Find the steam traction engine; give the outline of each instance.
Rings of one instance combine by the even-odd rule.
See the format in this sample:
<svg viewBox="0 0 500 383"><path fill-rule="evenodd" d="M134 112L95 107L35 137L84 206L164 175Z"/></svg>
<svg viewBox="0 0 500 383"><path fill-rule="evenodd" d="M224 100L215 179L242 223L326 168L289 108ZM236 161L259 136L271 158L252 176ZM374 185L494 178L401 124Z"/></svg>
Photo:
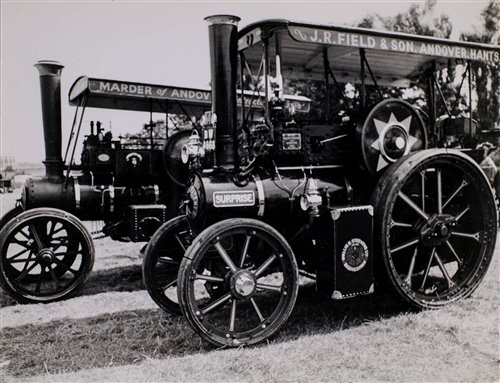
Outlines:
<svg viewBox="0 0 500 383"><path fill-rule="evenodd" d="M36 66L40 73L44 134L46 158L46 177L31 178L26 182L19 205L2 217L0 237L1 257L0 270L2 287L19 302L49 302L66 298L75 292L82 285L92 268L94 260L93 238L81 220L96 220L105 222L98 236L110 236L113 240L139 242L147 241L157 228L168 219L177 215L187 175L180 158L181 146L188 141L190 131L181 130L168 137L154 133L153 113L165 113L165 122L169 119L168 113L185 114L196 117L210 106L210 93L206 91L83 77L76 80L69 93L69 102L77 107L72 130L64 158L61 154L61 121L60 76L63 66L54 62L39 62ZM114 138L111 131L106 131L100 122L90 121L89 133L83 138L80 164L75 165L74 156L83 123L84 111L89 108L108 109L145 112L150 114L149 133L148 137Z"/></svg>
<svg viewBox="0 0 500 383"><path fill-rule="evenodd" d="M239 346L259 342L271 336L284 324L294 307L301 273L314 279L318 291L336 300L372 293L381 281L386 283L397 296L416 308L437 308L470 295L482 280L493 254L496 235L496 209L491 187L477 163L464 153L475 154L470 145L449 149L445 132L435 122L438 84L435 69L458 61L470 66L476 58L498 65L499 47L352 28L302 24L275 19L250 25L237 33L237 16L209 16L212 84L212 112L205 116L200 132L194 132L182 151L182 158L191 170L184 203L187 213L164 224L153 236L146 249L143 271L149 293L163 308L171 312L182 312L197 334L216 346ZM415 82L426 88L428 111L424 114L405 100L383 96L381 86L406 87ZM265 114L259 119L251 118L252 106L241 103L237 113L237 81L245 90L265 93ZM305 117L285 105L282 93L311 88L311 112ZM462 128L456 135L474 140L472 114L447 117ZM346 83L356 87L357 101L345 95Z"/></svg>

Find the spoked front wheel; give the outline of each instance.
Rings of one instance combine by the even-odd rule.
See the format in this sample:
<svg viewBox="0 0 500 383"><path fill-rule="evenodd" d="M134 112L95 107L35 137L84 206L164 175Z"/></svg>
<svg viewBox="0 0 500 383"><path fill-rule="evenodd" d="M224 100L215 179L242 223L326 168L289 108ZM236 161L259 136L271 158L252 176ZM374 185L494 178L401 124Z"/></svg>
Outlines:
<svg viewBox="0 0 500 383"><path fill-rule="evenodd" d="M456 150L425 150L412 155L389 168L379 182L373 197L375 212L375 234L380 240L379 254L392 287L403 299L418 308L436 308L470 295L477 287L485 275L494 252L496 236L496 208L492 192L487 180L478 165L465 155Z"/></svg>
<svg viewBox="0 0 500 383"><path fill-rule="evenodd" d="M4 226L0 232L0 248L1 252L0 269L1 275L0 282L6 291L17 300L24 303L45 303L60 300L68 297L81 287L91 270L94 262L94 247L90 234L78 219L72 215L58 209L42 208L37 208L19 214Z"/></svg>
<svg viewBox="0 0 500 383"><path fill-rule="evenodd" d="M166 222L157 230L148 243L145 252L143 264L143 280L149 294L154 301L164 310L172 314L182 314L177 299L177 277L180 264L186 250L192 242L193 235L188 223L186 216L178 216Z"/></svg>
<svg viewBox="0 0 500 383"><path fill-rule="evenodd" d="M270 337L284 324L292 311L296 300L298 287L298 268L292 250L284 238L270 226L254 219L228 219L209 227L194 239L193 243L186 253L179 272L179 301L183 312L189 323L200 336L214 345L235 347L257 343Z"/></svg>

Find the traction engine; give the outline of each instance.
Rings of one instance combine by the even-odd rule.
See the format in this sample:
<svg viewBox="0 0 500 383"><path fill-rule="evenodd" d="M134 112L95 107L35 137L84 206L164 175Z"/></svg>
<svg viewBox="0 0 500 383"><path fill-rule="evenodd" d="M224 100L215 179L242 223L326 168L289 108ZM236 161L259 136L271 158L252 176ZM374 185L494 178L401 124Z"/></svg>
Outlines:
<svg viewBox="0 0 500 383"><path fill-rule="evenodd" d="M314 26L271 20L246 27L238 34L238 17L220 15L208 17L212 76L212 109L203 120L200 131L194 132L182 150L182 159L191 169L184 200L185 214L170 220L159 228L147 245L143 267L144 280L149 293L159 306L171 313L182 313L196 332L212 345L235 347L257 343L270 337L286 322L294 306L300 282L304 278L314 281L317 291L328 299L339 300L373 293L380 283L388 284L395 296L416 308L437 308L471 294L481 281L493 254L497 222L495 204L490 185L478 165L467 155L439 144L435 133L427 127L417 109L402 99L388 98L354 112L344 110L331 122L305 121L283 105L282 57L314 68L314 62L324 65L325 82L331 82L330 58L354 57L335 46L325 48L318 43L319 32L310 32ZM245 104L237 113L237 77L242 85L251 60L263 67L266 99L265 116L258 120L246 119ZM362 77L367 63L364 49L360 49Z"/></svg>
<svg viewBox="0 0 500 383"><path fill-rule="evenodd" d="M80 165L75 165L73 159L83 119L83 110L78 121L78 109L85 106L106 107L108 100L101 94L93 99L89 87L81 89L77 86L88 79L82 77L74 84L69 96L79 91L78 106L64 161L61 152L61 122L60 77L63 66L57 63L44 61L35 65L40 73L44 137L46 158L44 162L46 173L44 177L32 177L26 180L18 206L2 217L0 228L1 261L0 266L1 276L0 281L5 290L18 301L27 303L48 302L64 299L76 292L91 271L94 261L94 250L93 239L87 227L83 225L82 220L103 221L102 236L109 236L115 240L127 242L147 241L160 225L177 215L183 189L183 166L180 159L180 148L188 141L189 131L178 131L160 145L149 139L149 144L132 148L127 146L119 139L114 139L110 131L105 132L100 122L90 121L90 131L83 141ZM127 106L132 96L114 94L111 105L116 109L142 110L136 105L151 104L151 100L133 100L132 108Z"/></svg>

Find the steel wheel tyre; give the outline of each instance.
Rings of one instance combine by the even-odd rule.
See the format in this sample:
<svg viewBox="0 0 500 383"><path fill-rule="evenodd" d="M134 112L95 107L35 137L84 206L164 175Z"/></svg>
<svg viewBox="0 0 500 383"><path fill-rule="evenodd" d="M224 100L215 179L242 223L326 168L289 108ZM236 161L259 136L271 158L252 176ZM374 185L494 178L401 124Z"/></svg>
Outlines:
<svg viewBox="0 0 500 383"><path fill-rule="evenodd" d="M441 149L424 151L414 154L390 167L379 181L373 197L375 212L375 236L380 238L378 252L393 290L412 305L418 308L436 308L470 295L477 287L485 275L494 252L497 229L495 201L488 181L477 164L467 156L457 151Z"/></svg>
<svg viewBox="0 0 500 383"><path fill-rule="evenodd" d="M57 209L45 208L38 208L21 213L8 223L0 232L0 246L1 254L0 267L1 277L0 282L6 291L19 302L28 303L46 303L64 299L76 292L83 284L91 270L94 262L94 246L90 235L87 230L77 218L70 214Z"/></svg>
<svg viewBox="0 0 500 383"><path fill-rule="evenodd" d="M296 300L298 287L298 269L293 251L284 238L270 226L254 219L228 219L209 227L196 237L183 259L179 273L179 300L183 314L196 332L203 338L214 345L235 347L257 343L270 337L284 324L292 311Z"/></svg>
<svg viewBox="0 0 500 383"><path fill-rule="evenodd" d="M193 236L185 216L180 216L172 219L160 226L152 237L147 245L143 262L143 280L149 294L154 301L164 310L173 314L182 314L177 299L177 277L180 264L186 250L192 241Z"/></svg>
<svg viewBox="0 0 500 383"><path fill-rule="evenodd" d="M11 220L15 217L23 212L24 210L21 206L17 206L12 209L8 211L1 217L0 222L0 230Z"/></svg>

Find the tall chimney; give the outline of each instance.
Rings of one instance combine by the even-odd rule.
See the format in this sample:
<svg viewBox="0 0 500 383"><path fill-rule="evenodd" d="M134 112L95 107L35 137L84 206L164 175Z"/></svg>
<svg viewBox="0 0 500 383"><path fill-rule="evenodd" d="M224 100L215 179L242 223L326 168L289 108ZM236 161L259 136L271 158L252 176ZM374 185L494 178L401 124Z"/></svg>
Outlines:
<svg viewBox="0 0 500 383"><path fill-rule="evenodd" d="M240 19L239 17L227 15L215 15L204 18L210 23L209 30L209 34L211 69L212 107L212 112L216 113L217 117L216 140L216 165L224 167L235 167L236 163L237 126L236 95L237 63L238 52L237 48L238 44L238 35L237 26Z"/></svg>
<svg viewBox="0 0 500 383"><path fill-rule="evenodd" d="M52 182L62 182L63 178L63 166L61 154L62 131L61 126L61 88L60 84L61 72L64 67L60 63L53 61L43 60L34 65L38 69L40 76L40 80L44 136L45 146L45 158L46 178Z"/></svg>

